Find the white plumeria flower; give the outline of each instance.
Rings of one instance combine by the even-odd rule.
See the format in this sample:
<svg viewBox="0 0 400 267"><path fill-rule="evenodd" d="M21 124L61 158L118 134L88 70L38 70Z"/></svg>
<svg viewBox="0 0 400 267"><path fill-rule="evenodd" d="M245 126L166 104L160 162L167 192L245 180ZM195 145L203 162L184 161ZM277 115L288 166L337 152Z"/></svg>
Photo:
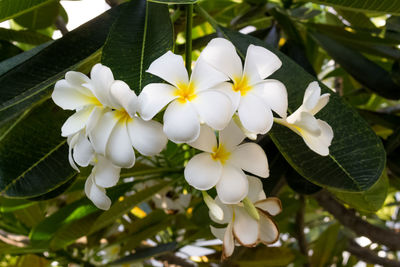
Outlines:
<svg viewBox="0 0 400 267"><path fill-rule="evenodd" d="M151 156L160 153L166 145L167 139L162 130L162 125L154 121L146 121L135 115L138 108L137 96L124 81L114 80L112 72L108 67L98 64L98 68L92 70L92 76L93 82L86 85L94 91L98 88L103 88L97 96L100 102L110 109L105 109L101 115L96 119L96 123L92 126L90 124L89 136L96 153L103 155L111 160L114 165L121 167L128 168L133 166L135 162L135 155L132 146L140 153L146 156ZM101 78L96 79L97 75Z"/></svg>
<svg viewBox="0 0 400 267"><path fill-rule="evenodd" d="M275 121L287 127L302 137L308 147L315 152L323 156L329 155L329 147L333 138L333 131L330 125L324 121L315 118L314 115L317 113L328 103L330 94L328 93L321 95L321 89L318 82L314 81L309 84L305 92L302 105L292 114L285 119L275 119Z"/></svg>
<svg viewBox="0 0 400 267"><path fill-rule="evenodd" d="M201 54L201 58L217 70L225 74L231 79L232 83L225 83L224 86L218 86L220 90L230 97L235 111L237 110L242 125L249 133L258 134L265 134L271 129L273 122L273 116L271 109L278 114L281 118L286 118L287 108L288 105L286 88L280 81L272 79L265 79L281 67L282 63L276 55L263 47L250 45L247 50L244 66L242 68L242 62L233 44L228 40L221 38L217 38L210 41Z"/></svg>
<svg viewBox="0 0 400 267"><path fill-rule="evenodd" d="M203 122L208 125L217 130L223 129L229 122L233 113L230 100L227 96L213 88L227 80L226 76L212 68L202 60L198 60L195 65L190 80L184 65L182 57L174 54L169 51L151 64L147 72L157 76L168 82L170 84L158 83L153 83L144 87L139 97L139 101L141 105L140 115L144 120L148 120L154 117L164 106L168 105L164 114L164 125L163 130L171 141L178 143L191 142L198 138L200 131L200 123Z"/></svg>
<svg viewBox="0 0 400 267"><path fill-rule="evenodd" d="M93 164L94 166L91 173L87 179L85 185L85 192L87 196L99 209L108 210L111 205L111 201L106 194L105 188L111 187L117 184L120 176L120 172L121 168L112 164L109 160L104 157L100 155L96 155Z"/></svg>
<svg viewBox="0 0 400 267"><path fill-rule="evenodd" d="M213 221L220 224L229 224L224 228L216 228L211 225L211 232L219 239L223 241L223 252L222 257L225 258L231 256L234 250L235 244L239 244L248 247L254 247L260 242L266 245L271 244L277 241L279 237L279 231L275 223L271 217L280 213L282 209L281 203L279 199L275 197L266 198L265 194L262 188L262 183L257 177L247 176L249 187L249 191L247 197L254 205L259 215L259 221L255 220L252 216L250 216L242 204L232 205L223 204L218 197L215 200L216 204L223 210L223 219L218 219L214 217L212 212L210 212L210 216Z"/></svg>
<svg viewBox="0 0 400 267"><path fill-rule="evenodd" d="M269 176L268 161L265 153L261 147L254 143L246 143L239 145L245 137L243 133L233 121L223 130L219 132L219 139L218 143L214 132L209 126L201 125L201 133L199 138L194 142L188 144L195 148L206 152L198 154L191 158L184 170L184 175L186 180L190 185L199 190L208 190L215 186L219 197L223 203L234 204L239 202L248 194L248 182L243 170L264 178Z"/></svg>

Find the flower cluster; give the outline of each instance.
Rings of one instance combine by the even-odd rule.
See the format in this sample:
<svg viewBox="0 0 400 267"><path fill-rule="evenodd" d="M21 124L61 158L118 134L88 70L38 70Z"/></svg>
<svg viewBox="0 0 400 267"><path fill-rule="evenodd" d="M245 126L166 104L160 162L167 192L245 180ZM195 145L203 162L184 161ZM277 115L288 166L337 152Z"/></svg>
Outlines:
<svg viewBox="0 0 400 267"><path fill-rule="evenodd" d="M312 82L305 91L303 104L292 114L287 116L288 102L286 88L282 82L267 78L280 68L282 63L276 55L262 47L250 45L243 64L232 43L225 39L217 38L210 41L197 60L189 77L181 56L168 52L153 62L146 71L163 79L166 83L152 83L145 86L138 97L125 82L115 80L110 69L100 64L93 66L90 78L81 73L71 71L66 74L65 79L57 82L52 97L55 103L64 109L76 111L62 126L62 135L68 138L70 163L72 167L79 171L79 166L93 165L92 172L86 181L85 192L98 208L109 209L111 202L104 190L118 183L121 168L131 168L135 162L135 152L148 156L159 154L170 140L175 143L185 143L201 152L192 157L186 164L184 176L188 184L203 192L204 200L210 210L210 216L214 222L228 225L224 228L211 228L214 235L224 241L224 258L231 255L235 245L254 246L259 242L270 244L277 240L279 231L271 218L282 210L278 198L267 198L262 189L261 179L269 176L268 162L264 150L255 142L244 142L246 136L254 140L258 134L266 134L275 122L285 126L301 136L310 149L321 155L328 155L333 132L327 123L313 116L329 102L329 94L322 95L318 82ZM212 199L205 191L216 187L217 197ZM151 119L163 111L163 124ZM245 171L256 176L246 176Z"/></svg>

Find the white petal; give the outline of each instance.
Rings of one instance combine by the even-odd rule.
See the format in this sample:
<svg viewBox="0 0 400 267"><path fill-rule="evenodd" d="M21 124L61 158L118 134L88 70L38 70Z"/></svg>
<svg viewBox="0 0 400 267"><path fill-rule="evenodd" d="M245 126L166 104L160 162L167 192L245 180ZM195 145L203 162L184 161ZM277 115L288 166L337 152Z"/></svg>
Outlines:
<svg viewBox="0 0 400 267"><path fill-rule="evenodd" d="M90 80L86 75L80 72L73 71L69 71L65 74L65 78L68 82L70 84L74 86L81 86L84 84L89 82ZM86 88L83 88L83 92L81 93L84 93L88 95L93 95L91 91Z"/></svg>
<svg viewBox="0 0 400 267"><path fill-rule="evenodd" d="M255 246L258 240L259 234L259 229L258 222L249 215L244 208L240 207L235 207L235 219L233 225L233 232L236 239L241 245L251 247Z"/></svg>
<svg viewBox="0 0 400 267"><path fill-rule="evenodd" d="M226 224L232 221L233 215L233 209L231 205L223 204L218 196L215 199L215 204L219 206L222 210L223 214L223 218L221 219L219 219L210 212L209 213L210 218L215 222L221 224Z"/></svg>
<svg viewBox="0 0 400 267"><path fill-rule="evenodd" d="M117 184L120 174L120 168L112 164L112 162L106 158L101 156L96 157L98 160L93 170L94 180L97 185L104 188L111 187Z"/></svg>
<svg viewBox="0 0 400 267"><path fill-rule="evenodd" d="M107 196L105 192L105 189L98 186L93 182L93 175L91 174L87 179L85 185L85 192L87 196L95 205L97 207L100 209L107 210L109 209L111 205L111 201Z"/></svg>
<svg viewBox="0 0 400 267"><path fill-rule="evenodd" d="M195 188L199 190L206 190L210 189L216 185L219 180L221 176L222 170L221 163L213 159L209 153L200 153L191 158L185 168L184 173L185 178L188 183Z"/></svg>
<svg viewBox="0 0 400 267"><path fill-rule="evenodd" d="M69 150L68 159L70 164L72 168L79 172L81 172L80 171L75 162L73 158L73 153L72 151L78 141L79 137L79 133L68 137Z"/></svg>
<svg viewBox="0 0 400 267"><path fill-rule="evenodd" d="M69 117L63 125L61 129L61 135L65 137L76 133L83 129L85 126L94 107L90 106L78 111Z"/></svg>
<svg viewBox="0 0 400 267"><path fill-rule="evenodd" d="M217 147L217 141L216 136L213 130L208 126L203 124L200 128L200 134L198 138L193 142L187 143L191 146L199 150L212 153L214 148Z"/></svg>
<svg viewBox="0 0 400 267"><path fill-rule="evenodd" d="M218 228L214 227L211 225L210 224L210 229L213 235L218 239L222 241L224 240L224 236L227 228L226 227L224 228Z"/></svg>
<svg viewBox="0 0 400 267"><path fill-rule="evenodd" d="M241 97L241 93L238 91L236 92L233 90L232 83L226 82L223 83L218 85L212 88L214 90L220 91L221 92L228 96L232 104L232 110L234 113L237 109L239 105Z"/></svg>
<svg viewBox="0 0 400 267"><path fill-rule="evenodd" d="M229 163L255 175L265 178L269 176L268 160L264 151L258 144L254 143L246 143L239 146L232 152L231 157Z"/></svg>
<svg viewBox="0 0 400 267"><path fill-rule="evenodd" d="M228 257L232 255L235 247L233 232L233 224L231 223L229 223L226 229L223 240L223 253L222 257L223 259Z"/></svg>
<svg viewBox="0 0 400 267"><path fill-rule="evenodd" d="M247 50L244 68L244 73L249 79L249 83L252 84L264 79L269 76L281 67L282 63L280 59L273 53L265 48L260 46L250 45Z"/></svg>
<svg viewBox="0 0 400 267"><path fill-rule="evenodd" d="M316 105L310 112L314 115L320 111L320 110L326 106L329 101L330 95L329 93L325 93L327 94L323 94L318 101L318 103Z"/></svg>
<svg viewBox="0 0 400 267"><path fill-rule="evenodd" d="M222 72L228 76L233 80L242 77L242 63L240 58L236 52L234 45L229 41L225 39L221 38L215 38L210 41L201 53L200 57L204 60L209 64L219 71Z"/></svg>
<svg viewBox="0 0 400 267"><path fill-rule="evenodd" d="M245 139L245 135L243 133L233 120L231 120L231 121L226 128L219 133L219 142L225 146L223 147L226 147L228 151L231 151Z"/></svg>
<svg viewBox="0 0 400 267"><path fill-rule="evenodd" d="M168 141L168 140L162 129L162 124L158 122L150 120L151 121L145 121L138 117L134 117L133 119L127 122L128 131L131 142L134 148L141 154L147 156L152 156L160 153L165 147Z"/></svg>
<svg viewBox="0 0 400 267"><path fill-rule="evenodd" d="M74 147L73 156L75 162L79 165L83 167L87 167L92 160L94 156L94 151L91 144L87 138L84 133L80 133L78 141Z"/></svg>
<svg viewBox="0 0 400 267"><path fill-rule="evenodd" d="M93 104L94 97L90 97L84 93L85 88L78 86L71 85L68 81L64 80L59 80L55 85L54 90L52 94L52 98L55 103L62 108L66 110L70 110L77 109L84 106Z"/></svg>
<svg viewBox="0 0 400 267"><path fill-rule="evenodd" d="M114 165L124 168L129 168L133 166L135 162L135 155L132 146L131 140L128 133L127 126L126 118L121 118L115 126L110 136L107 144L106 155L111 161Z"/></svg>
<svg viewBox="0 0 400 267"><path fill-rule="evenodd" d="M203 200L209 209L209 215L212 220L216 222L219 222L223 220L224 218L224 212L221 206L218 205L215 200L210 197L206 192L205 194L203 190Z"/></svg>
<svg viewBox="0 0 400 267"><path fill-rule="evenodd" d="M261 83L257 84L254 88L254 94L255 94L263 99L273 111L275 111L281 118L286 118L288 106L288 99L286 87L285 88L284 84L277 80L268 79Z"/></svg>
<svg viewBox="0 0 400 267"><path fill-rule="evenodd" d="M92 67L91 74L91 82L85 85L91 89L99 101L104 105L112 107L116 106L110 97L110 88L113 82L114 82L114 78L111 69L99 63Z"/></svg>
<svg viewBox="0 0 400 267"><path fill-rule="evenodd" d="M265 102L255 95L251 93L247 93L245 97L242 96L240 104L238 110L238 114L241 122L244 127L250 132L260 134L264 134L268 132L271 128L273 123L273 115L271 110L269 106Z"/></svg>
<svg viewBox="0 0 400 267"><path fill-rule="evenodd" d="M216 186L218 196L221 201L226 204L235 204L239 202L245 198L248 192L248 181L245 175L241 170L229 165L224 165L222 169L222 174Z"/></svg>
<svg viewBox="0 0 400 267"><path fill-rule="evenodd" d="M233 114L232 105L228 97L222 93L217 91L211 90L200 92L197 96L192 102L197 111L199 115L201 120L214 129L218 130L222 130L227 126L231 119Z"/></svg>
<svg viewBox="0 0 400 267"><path fill-rule="evenodd" d="M293 119L292 115L296 115L295 114L297 111L287 118L287 122L291 123L297 127L297 133L300 129L300 132L305 131L309 134L316 135L314 136L319 136L321 132L320 126L318 123L317 119L311 114L307 112L301 112L300 114L295 121L291 122Z"/></svg>
<svg viewBox="0 0 400 267"><path fill-rule="evenodd" d="M119 81L114 81L112 85L111 86L111 95L118 104L125 109L125 110L131 117L136 113L138 105L137 97L136 95L125 82L121 81L117 80Z"/></svg>
<svg viewBox="0 0 400 267"><path fill-rule="evenodd" d="M86 124L86 135L89 135L90 133L94 128L97 124L98 122L104 114L104 113L108 111L108 109L106 108L99 107L95 106L92 111L92 112L89 117Z"/></svg>
<svg viewBox="0 0 400 267"><path fill-rule="evenodd" d="M190 82L194 84L196 92L204 90L209 89L225 81L229 81L229 77L214 68L208 64L201 57L196 61L191 77Z"/></svg>
<svg viewBox="0 0 400 267"><path fill-rule="evenodd" d="M306 144L310 149L319 154L323 156L325 156L329 155L329 147L331 143L331 141L333 137L333 131L331 127L326 122L319 120L317 120L319 126L320 126L321 133L318 137L306 131L303 131L301 135Z"/></svg>
<svg viewBox="0 0 400 267"><path fill-rule="evenodd" d="M197 139L200 133L200 124L197 113L195 109L190 102L180 103L177 99L168 105L164 115L164 124L163 129L167 136L170 140L176 143L192 142Z"/></svg>
<svg viewBox="0 0 400 267"><path fill-rule="evenodd" d="M270 197L256 202L254 206L264 211L273 216L274 216L278 214L282 211L282 206L281 202L278 198L274 197Z"/></svg>
<svg viewBox="0 0 400 267"><path fill-rule="evenodd" d="M115 112L111 111L107 111L97 122L97 123L89 133L90 140L92 144L95 151L100 154L105 155L106 151L106 147L110 136L119 119L116 115L115 117Z"/></svg>
<svg viewBox="0 0 400 267"><path fill-rule="evenodd" d="M140 94L138 98L139 106L139 112L141 116L144 120L149 120L153 118L160 110L170 102L177 97L173 92L177 89L172 86L167 84L157 83L153 83L145 86Z"/></svg>
<svg viewBox="0 0 400 267"><path fill-rule="evenodd" d="M182 56L173 54L170 50L163 55L151 63L147 72L157 76L170 83L178 87L179 84L187 84L189 81L187 72L185 68L184 63Z"/></svg>
<svg viewBox="0 0 400 267"><path fill-rule="evenodd" d="M317 81L313 81L315 82L311 82L306 89L303 100L303 104L306 109L306 110L311 111L317 104L319 100L321 91L320 87Z"/></svg>
<svg viewBox="0 0 400 267"><path fill-rule="evenodd" d="M273 243L277 241L279 237L279 231L276 225L272 220L271 218L261 212L260 211L259 230L259 240L265 244L269 244Z"/></svg>
<svg viewBox="0 0 400 267"><path fill-rule="evenodd" d="M266 196L263 190L263 186L261 181L260 179L253 176L246 175L249 183L249 188L247 196L251 202L255 203L255 202L266 198Z"/></svg>

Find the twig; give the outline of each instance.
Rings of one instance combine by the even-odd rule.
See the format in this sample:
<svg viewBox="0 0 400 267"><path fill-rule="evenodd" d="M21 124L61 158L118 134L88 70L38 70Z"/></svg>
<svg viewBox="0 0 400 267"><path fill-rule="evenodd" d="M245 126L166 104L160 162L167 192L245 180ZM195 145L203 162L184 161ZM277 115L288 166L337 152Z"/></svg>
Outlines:
<svg viewBox="0 0 400 267"><path fill-rule="evenodd" d="M400 234L390 230L373 225L367 222L356 215L354 210L348 209L341 204L327 191L323 190L315 195L315 199L318 201L319 205L332 214L340 223L354 231L357 235L367 237L374 242L384 245L394 250L400 250Z"/></svg>
<svg viewBox="0 0 400 267"><path fill-rule="evenodd" d="M386 258L380 257L367 248L364 248L358 245L355 241L351 240L348 244L348 245L346 250L361 260L366 262L368 263L381 265L387 267L400 267L400 263L399 261L391 260Z"/></svg>
<svg viewBox="0 0 400 267"><path fill-rule="evenodd" d="M65 20L60 16L58 16L56 20L55 24L58 30L60 30L61 34L64 35L69 32L66 26Z"/></svg>
<svg viewBox="0 0 400 267"><path fill-rule="evenodd" d="M308 251L306 239L304 233L304 219L305 203L305 199L303 195L300 195L300 206L296 214L295 223L296 221L295 228L296 226L297 239L299 247L300 252L304 255L306 259L306 263L302 266L306 267L310 266L309 264L308 255Z"/></svg>

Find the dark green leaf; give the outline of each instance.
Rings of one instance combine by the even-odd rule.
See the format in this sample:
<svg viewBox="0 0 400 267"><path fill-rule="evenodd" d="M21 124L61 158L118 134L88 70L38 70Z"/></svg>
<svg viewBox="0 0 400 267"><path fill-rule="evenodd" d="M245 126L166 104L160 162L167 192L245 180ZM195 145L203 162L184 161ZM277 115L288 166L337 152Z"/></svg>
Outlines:
<svg viewBox="0 0 400 267"><path fill-rule="evenodd" d="M93 64L99 61L100 54L100 50L105 41L111 25L125 5L120 5L83 25L67 34L24 62L0 76L0 126L36 103L44 99L49 98L53 86L56 81L64 76L66 71L79 69L84 72L88 71Z"/></svg>
<svg viewBox="0 0 400 267"><path fill-rule="evenodd" d="M62 184L56 188L50 191L45 194L31 198L28 200L35 201L39 201L51 199L56 197L60 195L69 189L72 184L76 181L76 176L72 177L74 178L68 180L63 184Z"/></svg>
<svg viewBox="0 0 400 267"><path fill-rule="evenodd" d="M155 77L146 72L147 69L151 63L153 61L172 48L173 32L168 9L166 5L151 3L144 0L139 0L130 2L112 27L106 43L103 49L102 59L102 63L111 68L116 79L124 80L138 95L146 84L153 82Z"/></svg>
<svg viewBox="0 0 400 267"><path fill-rule="evenodd" d="M28 44L38 45L46 42L52 40L51 38L45 35L38 33L34 31L26 30L17 31L17 30L8 29L0 28L0 39L10 41L15 41Z"/></svg>
<svg viewBox="0 0 400 267"><path fill-rule="evenodd" d="M234 253L232 261L234 262L234 266L247 267L277 266L287 266L295 260L295 256L294 252L290 248L282 247L270 247L260 246L256 248L243 248L244 253L239 253L235 255L241 255L236 258Z"/></svg>
<svg viewBox="0 0 400 267"><path fill-rule="evenodd" d="M34 9L47 4L54 1L55 0L4 0L0 1L0 22L7 20L14 17L30 11Z"/></svg>
<svg viewBox="0 0 400 267"><path fill-rule="evenodd" d="M299 193L302 194L313 194L321 190L322 189L321 187L314 184L304 178L291 168L289 169L292 169L288 171L285 176L286 180L288 184L294 191Z"/></svg>
<svg viewBox="0 0 400 267"><path fill-rule="evenodd" d="M322 93L331 93L330 103L322 111L318 113L317 117L327 122L333 127L334 137L330 150L330 156L323 157L311 151L304 143L300 137L283 126L275 125L269 134L283 155L297 172L317 185L348 191L365 191L376 182L382 173L385 162L385 153L382 143L361 117L353 110L343 103L342 99L321 83ZM288 90L289 106L290 114L301 105L305 89L309 83L316 79L307 73L300 67L280 52L270 47L258 39L221 28L225 37L233 42L242 56L246 53L249 44L253 44L263 46L276 53L284 65L272 77L283 82Z"/></svg>
<svg viewBox="0 0 400 267"><path fill-rule="evenodd" d="M371 188L364 192L351 193L345 192L332 192L335 196L352 207L358 210L362 211L371 212L375 212L379 210L382 206L387 196L389 184L387 176L385 172L384 172L380 179L374 184Z"/></svg>
<svg viewBox="0 0 400 267"><path fill-rule="evenodd" d="M372 22L368 16L361 12L356 12L349 10L339 8L335 8L335 9L338 13L340 15L349 22L353 27L360 28L368 28L373 29L377 27L372 23Z"/></svg>
<svg viewBox="0 0 400 267"><path fill-rule="evenodd" d="M8 41L0 40L0 61L13 57L19 54L19 53L23 52L21 49L9 42Z"/></svg>
<svg viewBox="0 0 400 267"><path fill-rule="evenodd" d="M19 122L17 122L5 133L0 137L0 189L2 194L13 197L32 197L44 194L64 183L75 175L75 171L69 166L68 159L68 149L65 138L61 137L60 132L60 128L69 114L55 106L51 101L47 102L35 109Z"/></svg>
<svg viewBox="0 0 400 267"><path fill-rule="evenodd" d="M400 2L391 0L309 0L312 2L319 4L325 5L347 9L357 11L377 12L393 14L400 14Z"/></svg>
<svg viewBox="0 0 400 267"><path fill-rule="evenodd" d="M29 29L33 29L33 30L46 28L54 24L58 15L59 15L60 5L57 1L52 1L38 8L37 8L30 12L24 14L13 19L15 20L19 25Z"/></svg>
<svg viewBox="0 0 400 267"><path fill-rule="evenodd" d="M358 81L362 84L383 97L390 99L400 99L400 85L396 84L391 77L390 73L385 70L358 52L343 45L325 35L318 33L312 33L312 35L336 62L337 62L350 74Z"/></svg>

